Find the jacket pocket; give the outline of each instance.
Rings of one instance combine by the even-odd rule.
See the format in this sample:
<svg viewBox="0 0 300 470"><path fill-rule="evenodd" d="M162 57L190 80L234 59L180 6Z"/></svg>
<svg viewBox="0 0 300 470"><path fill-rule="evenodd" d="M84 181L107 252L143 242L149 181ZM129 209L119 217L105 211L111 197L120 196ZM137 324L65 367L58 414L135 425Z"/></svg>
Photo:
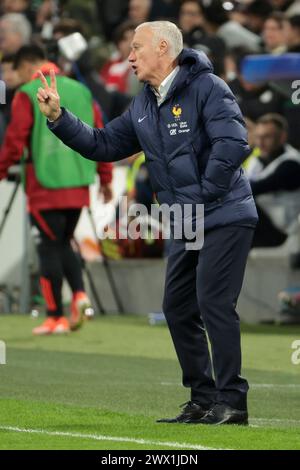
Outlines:
<svg viewBox="0 0 300 470"><path fill-rule="evenodd" d="M199 181L200 188L201 186L201 173L199 165L199 158L200 158L197 153L196 149L192 141L190 145L190 150L191 158L194 168L195 172L197 176L197 180Z"/></svg>

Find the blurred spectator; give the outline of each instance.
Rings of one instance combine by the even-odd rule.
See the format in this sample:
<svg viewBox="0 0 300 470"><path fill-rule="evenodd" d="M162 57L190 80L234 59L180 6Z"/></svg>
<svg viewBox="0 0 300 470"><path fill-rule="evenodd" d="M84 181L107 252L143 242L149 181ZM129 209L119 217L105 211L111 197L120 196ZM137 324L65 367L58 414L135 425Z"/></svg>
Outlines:
<svg viewBox="0 0 300 470"><path fill-rule="evenodd" d="M247 4L237 1L233 1L230 6L229 15L229 19L238 23L245 27L246 27L246 23L247 19L245 11L245 7Z"/></svg>
<svg viewBox="0 0 300 470"><path fill-rule="evenodd" d="M246 26L254 33L258 35L262 33L265 22L269 15L273 12L273 8L269 2L265 0L255 0L248 4L245 9L246 19Z"/></svg>
<svg viewBox="0 0 300 470"><path fill-rule="evenodd" d="M2 0L1 4L0 5L1 14L16 13L21 13L25 15L30 22L33 27L35 23L35 14L31 7L32 2L28 0Z"/></svg>
<svg viewBox="0 0 300 470"><path fill-rule="evenodd" d="M186 42L185 36L188 36L194 29L203 27L204 20L200 4L198 0L183 0L180 7L178 19L178 25L183 33L184 41Z"/></svg>
<svg viewBox="0 0 300 470"><path fill-rule="evenodd" d="M263 33L264 47L266 52L273 54L278 54L283 53L286 49L285 37L284 32L284 14L280 12L273 12L266 20L263 27Z"/></svg>
<svg viewBox="0 0 300 470"><path fill-rule="evenodd" d="M122 0L124 1L116 0L95 0L98 13L98 17L101 28L104 34L106 40L112 40L112 35L115 28L124 21L124 18L126 18L128 10L128 0Z"/></svg>
<svg viewBox="0 0 300 470"><path fill-rule="evenodd" d="M1 78L4 82L6 87L6 103L1 104L0 109L1 119L2 125L5 129L7 125L10 120L11 112L11 106L14 95L16 90L20 84L20 78L16 70L14 70L14 55L7 55L2 57L1 64ZM2 144L2 140L0 138L0 145Z"/></svg>
<svg viewBox="0 0 300 470"><path fill-rule="evenodd" d="M170 19L175 21L178 16L179 7L181 0L120 0L96 0L96 4L99 12L99 21L101 22L103 31L107 40L112 40L112 35L115 28L123 22L125 17L137 23L150 20L151 21L159 19Z"/></svg>
<svg viewBox="0 0 300 470"><path fill-rule="evenodd" d="M7 91L8 90L13 90L17 88L20 84L20 80L19 76L17 72L14 68L14 59L15 57L12 53L11 55L7 55L2 57L1 62L1 78L5 83Z"/></svg>
<svg viewBox="0 0 300 470"><path fill-rule="evenodd" d="M223 77L224 71L224 58L226 50L225 44L223 40L215 35L207 33L204 28L204 19L199 1L197 0L183 0L179 11L178 24L182 32L185 46L193 48L197 50L201 50L207 54L211 60L214 66L214 72L218 75Z"/></svg>
<svg viewBox="0 0 300 470"><path fill-rule="evenodd" d="M136 78L129 63L128 58L131 48L131 44L136 26L136 24L131 21L126 21L116 28L114 35L114 42L117 50L113 54L110 60L106 62L101 70L100 74L108 90L116 90L122 93L128 93L132 95L139 89L138 83Z"/></svg>
<svg viewBox="0 0 300 470"><path fill-rule="evenodd" d="M152 0L129 0L128 13L128 18L137 24L140 24L149 20L150 16L150 13L152 5Z"/></svg>
<svg viewBox="0 0 300 470"><path fill-rule="evenodd" d="M2 0L1 3L1 14L12 13L25 13L27 9L28 9L30 5L30 1L28 0Z"/></svg>
<svg viewBox="0 0 300 470"><path fill-rule="evenodd" d="M54 16L56 9L56 4L57 3L52 0L43 0L40 4L37 10L36 15L36 25L37 29L42 29L46 22L52 20L50 19Z"/></svg>
<svg viewBox="0 0 300 470"><path fill-rule="evenodd" d="M292 101L292 93L291 82L288 80L269 82L269 89L272 94L272 101L274 105L277 101L277 110L276 106L272 109L265 109L264 113L269 112L278 112L284 116L288 122L288 129L289 133L288 140L291 145L300 150L300 135L299 131L300 113L300 107ZM282 32L272 27L272 31L267 29L265 39L269 46L271 53L279 53L283 52L300 53L300 14L290 18L285 16L283 22L283 27ZM279 12L274 12L267 21L269 29L271 25L269 21L281 23L281 17ZM258 106L256 113L253 107L255 101L247 103L253 111L251 115L253 119L259 117L261 109ZM283 41L285 45L271 51L272 44L274 46L280 43L281 36L283 36ZM235 87L236 83L233 83L233 89L238 93ZM243 111L246 111L242 104ZM267 95L263 95L264 100ZM249 94L248 98L252 98Z"/></svg>
<svg viewBox="0 0 300 470"><path fill-rule="evenodd" d="M231 51L230 56L233 60L233 63L236 67L235 74L235 78L228 80L228 84L235 96L244 116L254 121L266 113L278 113L282 112L284 98L278 93L272 89L270 87L268 83L262 84L255 84L247 82L243 77L241 73L241 63L245 56L251 54L251 51L244 48L236 48ZM230 75L233 75L233 71L230 69Z"/></svg>
<svg viewBox="0 0 300 470"><path fill-rule="evenodd" d="M180 6L181 0L153 0L151 9L150 14L150 19L151 21L163 19L167 19L175 22L178 17L178 14Z"/></svg>
<svg viewBox="0 0 300 470"><path fill-rule="evenodd" d="M222 0L209 0L211 1L201 3L201 6L204 18L204 28L208 34L215 34L225 42L227 48L230 49L236 47L246 47L251 50L255 51L259 51L261 47L261 38L257 35L247 29L239 23L230 19L228 11L224 10L224 5Z"/></svg>
<svg viewBox="0 0 300 470"><path fill-rule="evenodd" d="M126 205L134 211L138 211L137 207L134 209L135 204L141 204L147 208L148 214L146 217L142 215L139 216L140 228L144 236L137 239L132 239L128 233L128 226L134 219L134 217L121 217L129 209L122 207L122 200L117 212L116 227L109 227L110 239L105 238L102 242L102 248L103 252L107 257L112 259L131 258L145 258L162 257L164 250L164 242L162 236L162 231L163 227L158 217L150 215L152 208L157 202L151 184L148 170L145 161L145 156L143 152L132 156L127 160L129 164L127 175L126 190Z"/></svg>
<svg viewBox="0 0 300 470"><path fill-rule="evenodd" d="M290 17L286 18L284 22L284 33L285 41L287 45L287 52L295 52L299 53L300 51L300 14Z"/></svg>
<svg viewBox="0 0 300 470"><path fill-rule="evenodd" d="M70 244L82 207L89 205L89 184L93 182L96 170L96 166L86 166L83 159L75 153L64 148L51 136L40 113L36 112L38 106L36 96L40 84L38 69L48 77L52 69L59 75L59 70L55 64L47 61L42 49L37 46L24 46L18 52L15 58L15 66L24 85L19 90L14 97L11 120L8 126L0 155L0 179L7 177L9 167L20 161L23 154L27 155L25 163L26 169L25 187L32 226L36 229L36 239L40 265L41 285L47 308L47 320L40 326L33 330L34 334L41 335L55 333L64 333L81 326L85 309L90 305L84 289L80 262ZM93 105L91 95L86 87L65 77L58 76L57 81L61 83L62 103L72 108L74 113L91 125L102 127L102 120L97 106ZM103 163L97 166L101 179L101 190L107 202L112 196L110 185L112 177L112 165ZM65 275L73 292L70 324L63 315L62 296L62 284ZM68 156L61 168L62 155L67 152Z"/></svg>
<svg viewBox="0 0 300 470"><path fill-rule="evenodd" d="M89 88L92 93L94 98L100 106L105 116L105 120L110 120L121 114L128 106L131 100L131 96L115 91L108 91L94 66L89 50L87 50L75 63L71 63L61 56L59 63L66 74L84 83ZM64 19L55 25L53 32L54 38L59 39L81 30L81 25L76 20Z"/></svg>
<svg viewBox="0 0 300 470"><path fill-rule="evenodd" d="M130 158L131 162L130 166L128 167L127 180L127 194L131 202L133 199L137 204L142 204L146 207L149 212L151 211L151 205L155 203L155 196L151 184L148 170L145 161L145 157L144 153L142 153Z"/></svg>
<svg viewBox="0 0 300 470"><path fill-rule="evenodd" d="M260 156L251 160L247 172L256 202L259 215L259 221L254 238L253 246L279 246L285 241L290 230L297 221L300 210L300 157L299 152L287 143L288 129L288 123L283 117L277 114L268 114L263 116L258 120L255 132L256 145L260 150Z"/></svg>
<svg viewBox="0 0 300 470"><path fill-rule="evenodd" d="M277 10L284 12L290 8L294 3L297 3L293 0L270 0L270 2L274 9Z"/></svg>
<svg viewBox="0 0 300 470"><path fill-rule="evenodd" d="M63 37L67 36L75 32L78 32L84 35L85 33L83 25L77 20L75 20L71 18L64 18L54 25L53 32L53 39L57 41Z"/></svg>
<svg viewBox="0 0 300 470"><path fill-rule="evenodd" d="M249 155L244 161L242 166L246 171L247 173L248 168L253 164L252 160L255 159L260 156L260 149L257 147L256 142L255 134L256 126L255 122L251 121L249 118L245 117L245 123L247 128L248 138L248 143L252 152Z"/></svg>
<svg viewBox="0 0 300 470"><path fill-rule="evenodd" d="M101 24L97 17L97 9L95 0L55 0L51 0L51 3L57 6L55 14L58 17L53 19L52 23L59 19L71 18L80 22L84 27L87 32L89 38L95 35L99 35L102 31ZM109 8L113 8L113 0Z"/></svg>
<svg viewBox="0 0 300 470"><path fill-rule="evenodd" d="M300 0L295 0L289 7L285 12L287 16L291 16L300 15Z"/></svg>
<svg viewBox="0 0 300 470"><path fill-rule="evenodd" d="M0 145L2 144L4 137L6 126L6 125L3 114L1 112L0 117Z"/></svg>
<svg viewBox="0 0 300 470"><path fill-rule="evenodd" d="M9 13L4 15L0 19L0 52L3 54L12 54L17 52L20 47L29 43L31 39L32 28L28 20L23 14L19 13Z"/></svg>

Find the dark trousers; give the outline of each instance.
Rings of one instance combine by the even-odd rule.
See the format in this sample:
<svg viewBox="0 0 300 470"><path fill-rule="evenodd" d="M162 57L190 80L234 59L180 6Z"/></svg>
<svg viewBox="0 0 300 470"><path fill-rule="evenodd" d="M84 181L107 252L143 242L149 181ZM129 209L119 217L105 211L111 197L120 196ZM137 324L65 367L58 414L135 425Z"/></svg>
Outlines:
<svg viewBox="0 0 300 470"><path fill-rule="evenodd" d="M239 318L236 311L236 305L242 284L247 257L253 237L253 229L245 227L229 226L209 231L205 234L204 245L200 251L186 251L184 241L173 240L168 261L163 308L183 374L183 386L191 388L191 398L207 408L214 402L225 403L237 409L243 410L247 408L247 399L248 383L241 375L241 355ZM211 359L208 348L207 335L211 345Z"/></svg>
<svg viewBox="0 0 300 470"><path fill-rule="evenodd" d="M71 241L78 221L80 216L80 209L66 209L64 210L46 210L31 215L31 223L38 231L35 238L39 260L41 280L41 288L46 303L48 316L59 316L63 315L62 292L63 278L66 278L73 292L83 291L84 289L80 259L71 246Z"/></svg>

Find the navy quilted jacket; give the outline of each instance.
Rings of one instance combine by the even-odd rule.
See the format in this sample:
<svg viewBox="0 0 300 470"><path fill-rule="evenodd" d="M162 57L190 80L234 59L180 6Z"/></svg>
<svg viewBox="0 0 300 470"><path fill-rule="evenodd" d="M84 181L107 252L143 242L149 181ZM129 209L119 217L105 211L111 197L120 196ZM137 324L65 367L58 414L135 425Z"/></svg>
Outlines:
<svg viewBox="0 0 300 470"><path fill-rule="evenodd" d="M255 226L257 221L257 214L249 183L240 166L249 153L245 125L239 108L231 91L224 81L213 74L211 63L205 55L194 50L184 49L179 58L180 69L171 86L166 99L160 107L157 106L156 98L150 86L146 85L139 95L134 98L129 108L124 114L107 124L104 129L94 129L87 126L65 109L60 119L54 123L48 123L49 128L66 144L78 152L86 158L98 161L118 161L142 150L145 154L153 189L160 204L205 204L205 229L231 224Z"/></svg>

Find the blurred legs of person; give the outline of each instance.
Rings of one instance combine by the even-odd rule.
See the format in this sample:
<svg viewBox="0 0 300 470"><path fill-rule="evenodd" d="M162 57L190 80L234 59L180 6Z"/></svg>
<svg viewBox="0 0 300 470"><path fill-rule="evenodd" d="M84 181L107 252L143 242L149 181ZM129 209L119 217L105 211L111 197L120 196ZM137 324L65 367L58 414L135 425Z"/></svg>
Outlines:
<svg viewBox="0 0 300 470"><path fill-rule="evenodd" d="M67 333L71 330L75 330L81 327L84 320L84 311L91 306L84 289L80 259L71 246L71 241L76 226L80 216L81 209L66 209L64 210L48 210L37 212L31 215L31 223L37 230L36 238L38 255L39 256L41 289L46 303L47 317L43 324L33 330L33 334L37 335L56 334ZM73 293L70 321L64 317L62 299L62 288L64 276L66 278Z"/></svg>

